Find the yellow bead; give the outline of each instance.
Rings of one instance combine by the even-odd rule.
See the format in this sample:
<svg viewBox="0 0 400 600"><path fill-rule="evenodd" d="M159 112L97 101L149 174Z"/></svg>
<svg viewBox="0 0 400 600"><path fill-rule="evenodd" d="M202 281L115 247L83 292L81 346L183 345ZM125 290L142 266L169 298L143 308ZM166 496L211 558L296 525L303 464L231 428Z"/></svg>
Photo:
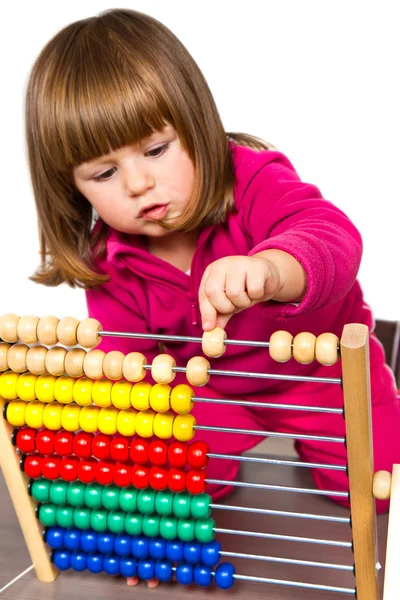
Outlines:
<svg viewBox="0 0 400 600"><path fill-rule="evenodd" d="M161 439L170 439L173 435L173 431L174 415L168 411L163 413L156 413L153 424L154 435Z"/></svg>
<svg viewBox="0 0 400 600"><path fill-rule="evenodd" d="M152 437L154 434L153 427L153 423L155 415L154 411L148 410L137 412L135 424L136 430L137 435L146 438Z"/></svg>
<svg viewBox="0 0 400 600"><path fill-rule="evenodd" d="M131 393L131 404L136 410L141 411L146 410L150 408L150 394L152 387L149 382L140 382L132 386Z"/></svg>
<svg viewBox="0 0 400 600"><path fill-rule="evenodd" d="M37 376L28 372L19 375L16 385L16 389L17 395L21 400L28 401L32 401L36 399L35 384L36 384Z"/></svg>
<svg viewBox="0 0 400 600"><path fill-rule="evenodd" d="M173 369L176 365L175 359L171 355L165 354L159 354L153 359L151 369L151 375L154 380L158 383L168 384L172 382L176 376L176 374Z"/></svg>
<svg viewBox="0 0 400 600"><path fill-rule="evenodd" d="M73 398L76 403L81 406L87 406L92 404L92 394L93 380L86 377L81 378L77 379L73 387Z"/></svg>
<svg viewBox="0 0 400 600"><path fill-rule="evenodd" d="M151 390L149 399L151 408L156 412L167 412L170 408L170 403L171 385L158 383L153 385Z"/></svg>
<svg viewBox="0 0 400 600"><path fill-rule="evenodd" d="M43 416L44 410L46 405L40 401L36 400L35 401L29 402L26 407L25 416L25 420L27 425L36 429L42 428L44 424Z"/></svg>
<svg viewBox="0 0 400 600"><path fill-rule="evenodd" d="M112 381L105 379L99 379L94 382L92 389L92 401L98 406L102 407L106 407L111 406L111 393L113 385Z"/></svg>
<svg viewBox="0 0 400 600"><path fill-rule="evenodd" d="M131 383L125 380L121 380L114 383L111 389L111 401L113 405L117 408L122 410L127 409L131 407L130 395L132 387L133 387Z"/></svg>
<svg viewBox="0 0 400 600"><path fill-rule="evenodd" d="M73 402L73 387L76 381L75 379L67 375L63 375L58 377L54 385L53 391L55 399L59 402L63 404L69 404Z"/></svg>
<svg viewBox="0 0 400 600"><path fill-rule="evenodd" d="M130 409L124 410L119 411L117 418L117 429L120 434L129 437L133 436L136 432L136 421L137 411L131 408Z"/></svg>
<svg viewBox="0 0 400 600"><path fill-rule="evenodd" d="M80 414L82 407L76 404L70 404L65 406L59 405L62 409L61 416L61 427L68 431L74 432L80 429L80 424L79 420Z"/></svg>
<svg viewBox="0 0 400 600"><path fill-rule="evenodd" d="M29 349L28 345L17 343L19 344L13 344L10 348L7 355L7 359L8 365L11 370L16 372L21 373L27 370L26 356Z"/></svg>
<svg viewBox="0 0 400 600"><path fill-rule="evenodd" d="M35 390L37 399L43 402L47 403L55 401L54 390L54 386L57 379L54 375L45 374L39 376L36 381Z"/></svg>
<svg viewBox="0 0 400 600"><path fill-rule="evenodd" d="M0 372L8 370L7 354L10 347L10 344L4 343L5 342L0 342Z"/></svg>
<svg viewBox="0 0 400 600"><path fill-rule="evenodd" d="M177 415L174 420L173 427L173 435L177 440L186 442L191 440L194 436L195 431L194 427L196 423L195 418L189 414L184 415Z"/></svg>
<svg viewBox="0 0 400 600"><path fill-rule="evenodd" d="M84 431L90 433L95 433L98 429L98 417L100 410L100 408L96 406L91 405L89 406L84 406L81 410L79 417L79 422L80 428Z"/></svg>
<svg viewBox="0 0 400 600"><path fill-rule="evenodd" d="M14 400L8 404L6 411L6 418L8 422L12 425L16 427L20 427L24 425L26 421L25 420L25 412L28 405L25 401L19 400Z"/></svg>
<svg viewBox="0 0 400 600"><path fill-rule="evenodd" d="M118 411L115 407L112 406L103 408L99 411L98 420L98 427L99 431L107 435L111 435L115 434L117 430L116 424L118 413Z"/></svg>
<svg viewBox="0 0 400 600"><path fill-rule="evenodd" d="M176 413L181 414L186 414L190 412L193 407L193 403L192 399L194 395L194 393L191 387L185 384L181 384L176 386L172 389L171 396L171 407Z"/></svg>
<svg viewBox="0 0 400 600"><path fill-rule="evenodd" d="M7 371L0 376L0 396L6 400L15 400L18 396L16 387L18 379L20 376L17 372Z"/></svg>
<svg viewBox="0 0 400 600"><path fill-rule="evenodd" d="M146 372L144 366L147 362L146 357L142 354L137 352L133 352L126 355L123 361L122 366L122 374L124 378L131 382L138 382L145 378Z"/></svg>
<svg viewBox="0 0 400 600"><path fill-rule="evenodd" d="M43 423L46 428L53 430L58 430L65 426L62 425L62 417L64 409L69 409L69 406L64 406L55 401L47 404L44 406L43 415Z"/></svg>
<svg viewBox="0 0 400 600"><path fill-rule="evenodd" d="M0 337L4 342L8 342L13 343L18 341L17 327L20 317L11 313L0 316Z"/></svg>

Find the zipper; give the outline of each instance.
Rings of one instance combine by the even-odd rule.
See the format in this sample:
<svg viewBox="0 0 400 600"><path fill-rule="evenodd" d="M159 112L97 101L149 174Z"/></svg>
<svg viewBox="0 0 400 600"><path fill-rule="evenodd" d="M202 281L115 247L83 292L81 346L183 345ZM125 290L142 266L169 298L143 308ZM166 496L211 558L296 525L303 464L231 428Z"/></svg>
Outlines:
<svg viewBox="0 0 400 600"><path fill-rule="evenodd" d="M196 326L197 324L197 319L196 306L196 302L191 297L191 311L192 325Z"/></svg>

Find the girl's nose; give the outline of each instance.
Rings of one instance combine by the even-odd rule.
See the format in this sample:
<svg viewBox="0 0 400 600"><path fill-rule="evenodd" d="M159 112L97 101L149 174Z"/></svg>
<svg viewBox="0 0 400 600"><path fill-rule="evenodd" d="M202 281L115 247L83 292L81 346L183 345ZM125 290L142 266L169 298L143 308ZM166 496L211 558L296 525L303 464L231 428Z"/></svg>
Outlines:
<svg viewBox="0 0 400 600"><path fill-rule="evenodd" d="M129 195L134 196L139 196L143 194L154 186L155 182L154 178L150 172L146 168L138 167L132 167L126 172L125 179L125 184Z"/></svg>

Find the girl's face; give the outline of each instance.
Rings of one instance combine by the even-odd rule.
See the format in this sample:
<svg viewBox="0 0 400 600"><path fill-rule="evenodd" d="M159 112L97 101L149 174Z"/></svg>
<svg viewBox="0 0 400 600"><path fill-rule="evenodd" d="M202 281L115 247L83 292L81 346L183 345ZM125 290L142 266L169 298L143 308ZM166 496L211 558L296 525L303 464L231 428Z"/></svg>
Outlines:
<svg viewBox="0 0 400 600"><path fill-rule="evenodd" d="M90 203L104 222L118 231L130 234L138 234L150 237L162 237L172 233L155 222L168 219L168 224L181 215L191 198L194 186L194 166L173 127L168 125L161 131L156 133L136 144L123 147L106 155L75 167L73 174L76 187Z"/></svg>

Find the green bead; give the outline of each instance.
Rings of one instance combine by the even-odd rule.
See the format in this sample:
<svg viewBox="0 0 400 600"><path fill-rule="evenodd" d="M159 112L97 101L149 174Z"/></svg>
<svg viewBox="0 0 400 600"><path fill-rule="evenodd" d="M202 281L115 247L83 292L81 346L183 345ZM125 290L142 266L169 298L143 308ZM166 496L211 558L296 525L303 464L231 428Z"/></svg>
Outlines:
<svg viewBox="0 0 400 600"><path fill-rule="evenodd" d="M143 534L149 537L155 537L159 535L160 531L160 517L157 515L143 515L142 526Z"/></svg>
<svg viewBox="0 0 400 600"><path fill-rule="evenodd" d="M91 510L85 507L83 508L75 508L74 512L73 517L74 526L80 529L85 530L91 527Z"/></svg>
<svg viewBox="0 0 400 600"><path fill-rule="evenodd" d="M36 499L39 502L49 502L49 492L52 482L48 480L44 479L38 479L34 480L31 486L31 493L32 497Z"/></svg>
<svg viewBox="0 0 400 600"><path fill-rule="evenodd" d="M186 519L191 516L191 502L192 496L186 492L179 492L174 495L173 504L173 514L178 518Z"/></svg>
<svg viewBox="0 0 400 600"><path fill-rule="evenodd" d="M108 514L107 521L107 526L110 531L117 534L125 531L125 513L121 511L112 511Z"/></svg>
<svg viewBox="0 0 400 600"><path fill-rule="evenodd" d="M154 513L155 509L155 498L156 494L155 490L149 489L141 489L137 495L137 509L139 513L146 514L150 514Z"/></svg>
<svg viewBox="0 0 400 600"><path fill-rule="evenodd" d="M205 493L193 496L191 502L191 514L193 518L200 519L205 519L209 517L211 513L210 505L211 499L210 495Z"/></svg>
<svg viewBox="0 0 400 600"><path fill-rule="evenodd" d="M209 542L213 540L215 536L214 530L215 526L215 521L210 518L205 519L201 519L196 521L195 526L195 535L197 540L205 543Z"/></svg>
<svg viewBox="0 0 400 600"><path fill-rule="evenodd" d="M69 528L73 526L73 516L74 508L70 506L58 506L56 510L56 514L57 524L65 528Z"/></svg>
<svg viewBox="0 0 400 600"><path fill-rule="evenodd" d="M54 526L57 524L56 513L56 506L49 504L42 504L39 509L39 519L43 525L48 526Z"/></svg>
<svg viewBox="0 0 400 600"><path fill-rule="evenodd" d="M156 493L155 502L155 511L159 514L165 516L169 516L173 514L173 500L174 494L170 491L160 491Z"/></svg>
<svg viewBox="0 0 400 600"><path fill-rule="evenodd" d="M109 485L111 486L104 487L102 491L102 503L104 507L108 510L117 510L119 507L119 488L115 486Z"/></svg>
<svg viewBox="0 0 400 600"><path fill-rule="evenodd" d="M107 520L108 512L105 510L92 510L90 516L90 525L93 530L100 532L107 530Z"/></svg>
<svg viewBox="0 0 400 600"><path fill-rule="evenodd" d="M178 519L177 526L177 537L181 540L187 542L195 540L195 525L196 521L193 519Z"/></svg>
<svg viewBox="0 0 400 600"><path fill-rule="evenodd" d="M102 496L103 486L97 483L92 483L85 486L84 495L84 504L88 507L92 509L98 509L103 506L102 501Z"/></svg>
<svg viewBox="0 0 400 600"><path fill-rule="evenodd" d="M142 522L143 516L139 513L132 513L134 514L127 513L125 516L125 530L128 534L133 535L140 535L142 532Z"/></svg>
<svg viewBox="0 0 400 600"><path fill-rule="evenodd" d="M78 482L72 482L68 485L67 492L67 503L73 506L78 507L84 505L84 496L85 484L81 482L77 481Z"/></svg>
<svg viewBox="0 0 400 600"><path fill-rule="evenodd" d="M167 517L163 516L160 520L160 534L162 538L169 540L175 539L177 536L177 519L173 517Z"/></svg>
<svg viewBox="0 0 400 600"><path fill-rule="evenodd" d="M120 491L119 496L119 507L123 510L127 512L135 512L137 509L137 490L133 488L125 488Z"/></svg>
<svg viewBox="0 0 400 600"><path fill-rule="evenodd" d="M49 498L52 503L59 505L63 505L67 504L67 495L68 483L64 481L53 481L50 487L49 494Z"/></svg>

